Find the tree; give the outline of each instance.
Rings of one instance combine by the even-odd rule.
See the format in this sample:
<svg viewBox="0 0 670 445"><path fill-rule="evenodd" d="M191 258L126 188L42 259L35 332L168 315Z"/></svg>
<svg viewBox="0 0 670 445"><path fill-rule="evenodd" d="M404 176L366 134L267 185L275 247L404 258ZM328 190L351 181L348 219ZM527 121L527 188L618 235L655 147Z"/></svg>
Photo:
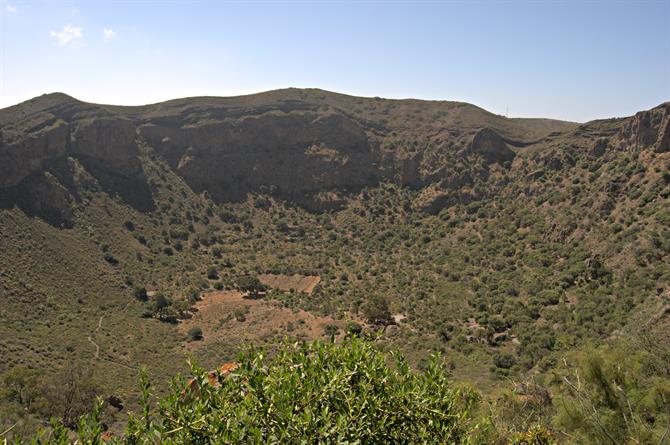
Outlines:
<svg viewBox="0 0 670 445"><path fill-rule="evenodd" d="M570 433L576 443L623 444L641 443L650 444L665 444L670 433L670 370L668 366L667 342L662 335L652 334L649 338L655 338L655 344L646 344L635 341L622 340L596 348L588 348L563 360L563 367L556 369L560 384L555 422L562 430Z"/></svg>
<svg viewBox="0 0 670 445"><path fill-rule="evenodd" d="M512 354L505 352L495 354L494 359L494 363L497 368L508 369L515 365L516 361Z"/></svg>
<svg viewBox="0 0 670 445"><path fill-rule="evenodd" d="M347 323L346 330L348 335L353 336L359 336L362 332L362 327L359 323L352 321L351 321Z"/></svg>
<svg viewBox="0 0 670 445"><path fill-rule="evenodd" d="M41 408L41 414L46 418L57 416L65 426L71 429L76 428L79 417L92 410L97 394L101 391L93 377L92 367L85 368L72 362L68 362L65 367L59 370L45 385L43 389L46 402Z"/></svg>
<svg viewBox="0 0 670 445"><path fill-rule="evenodd" d="M258 297L259 293L264 291L267 289L265 285L263 285L257 277L249 275L245 275L237 278L237 285L238 289L246 293L253 298Z"/></svg>
<svg viewBox="0 0 670 445"><path fill-rule="evenodd" d="M391 322L391 316L386 299L378 295L372 295L362 307L363 314L369 323L385 325Z"/></svg>
<svg viewBox="0 0 670 445"><path fill-rule="evenodd" d="M39 372L24 365L17 365L4 373L1 379L3 389L0 392L0 398L18 403L28 412L32 411L34 402L41 396L41 390L39 386L40 379Z"/></svg>

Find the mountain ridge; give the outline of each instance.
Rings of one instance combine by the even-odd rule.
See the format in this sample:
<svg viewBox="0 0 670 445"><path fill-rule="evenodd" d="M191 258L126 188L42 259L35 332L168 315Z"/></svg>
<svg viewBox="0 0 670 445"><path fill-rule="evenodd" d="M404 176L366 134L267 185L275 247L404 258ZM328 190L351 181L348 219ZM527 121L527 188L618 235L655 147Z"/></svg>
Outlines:
<svg viewBox="0 0 670 445"><path fill-rule="evenodd" d="M511 162L521 149L525 150L608 120L581 124L545 119L508 119L463 102L361 98L315 89L282 89L244 96L183 98L141 106L102 105L83 102L62 93L43 95L0 111L0 179L0 188L16 187L30 175L45 169L43 164L77 155L107 178L106 189L124 192L123 177L144 190L145 202L137 202L138 207L150 208L147 189L136 158L140 146L148 146L157 151L197 191L207 190L217 202L243 200L247 193L267 189L314 210L338 207L340 200L317 195L353 191L387 180L418 188L431 186L452 189L454 184L472 184L472 176L488 175L489 164ZM468 161L467 175L453 166L473 154L482 156L484 165ZM666 103L647 112L668 108ZM296 176L292 168L297 166L302 167Z"/></svg>

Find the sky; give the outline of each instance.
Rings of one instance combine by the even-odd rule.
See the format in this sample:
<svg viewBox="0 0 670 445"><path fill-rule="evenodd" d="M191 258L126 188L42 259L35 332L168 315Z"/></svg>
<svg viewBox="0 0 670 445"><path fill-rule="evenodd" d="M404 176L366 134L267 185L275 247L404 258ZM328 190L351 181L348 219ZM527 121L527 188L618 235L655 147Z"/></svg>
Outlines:
<svg viewBox="0 0 670 445"><path fill-rule="evenodd" d="M288 87L320 88L352 95L465 101L509 117L546 117L583 122L591 119L626 116L670 100L670 0L626 1L416 1L412 2L356 1L141 1L27 1L0 0L0 107L6 107L45 93L60 91L84 101L115 104L146 104L185 96L230 96Z"/></svg>

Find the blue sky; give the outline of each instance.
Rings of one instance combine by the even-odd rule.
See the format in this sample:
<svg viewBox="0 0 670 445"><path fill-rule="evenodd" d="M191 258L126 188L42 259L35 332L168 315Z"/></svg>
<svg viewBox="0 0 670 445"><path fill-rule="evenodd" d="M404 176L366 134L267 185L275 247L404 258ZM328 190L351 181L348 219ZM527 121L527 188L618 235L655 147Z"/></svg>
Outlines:
<svg viewBox="0 0 670 445"><path fill-rule="evenodd" d="M626 2L530 1L335 2L113 1L23 1L0 0L0 107L11 105L46 92L61 91L86 101L120 104L140 104L193 95L237 95L284 87L314 87L356 95L467 101L503 115L531 117L549 117L579 121L632 114L670 99L670 0Z"/></svg>

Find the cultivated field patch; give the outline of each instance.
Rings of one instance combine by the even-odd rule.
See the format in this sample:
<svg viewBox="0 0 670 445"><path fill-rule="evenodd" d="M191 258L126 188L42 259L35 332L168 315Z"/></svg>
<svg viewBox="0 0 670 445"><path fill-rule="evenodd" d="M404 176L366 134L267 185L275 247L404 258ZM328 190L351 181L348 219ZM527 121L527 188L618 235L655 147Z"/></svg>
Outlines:
<svg viewBox="0 0 670 445"><path fill-rule="evenodd" d="M320 276L305 276L297 274L292 275L272 274L261 274L258 278L266 286L286 291L294 290L300 292L311 294L321 280Z"/></svg>

